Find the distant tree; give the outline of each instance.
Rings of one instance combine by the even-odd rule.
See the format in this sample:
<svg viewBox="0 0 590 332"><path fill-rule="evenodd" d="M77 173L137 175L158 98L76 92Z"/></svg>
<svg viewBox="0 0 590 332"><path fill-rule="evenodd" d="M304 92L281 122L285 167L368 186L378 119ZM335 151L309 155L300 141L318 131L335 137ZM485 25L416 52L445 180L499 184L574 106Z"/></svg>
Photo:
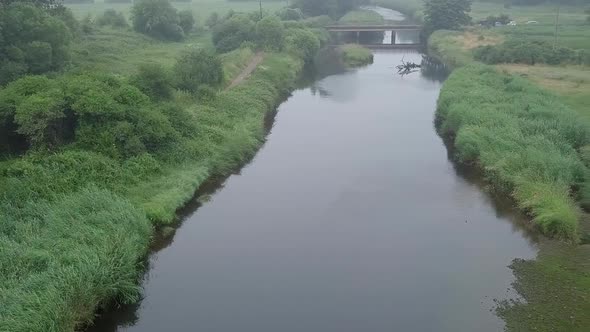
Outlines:
<svg viewBox="0 0 590 332"><path fill-rule="evenodd" d="M206 25L210 28L213 28L219 21L219 14L216 12L214 12L208 17L206 21Z"/></svg>
<svg viewBox="0 0 590 332"><path fill-rule="evenodd" d="M184 10L180 12L179 13L179 24L185 34L186 34L190 33L193 29L196 23L195 19L191 10Z"/></svg>
<svg viewBox="0 0 590 332"><path fill-rule="evenodd" d="M261 48L268 50L280 50L283 48L285 35L284 34L284 28L282 22L275 16L266 16L256 24L256 33L258 44Z"/></svg>
<svg viewBox="0 0 590 332"><path fill-rule="evenodd" d="M197 92L199 87L203 85L218 86L223 82L223 70L221 61L217 55L211 50L200 48L193 48L183 52L175 64L173 69L177 88L191 92Z"/></svg>
<svg viewBox="0 0 590 332"><path fill-rule="evenodd" d="M468 13L471 11L471 0L426 0L424 7L424 22L426 34L429 34L440 29L444 29L455 30L471 22L471 18Z"/></svg>
<svg viewBox="0 0 590 332"><path fill-rule="evenodd" d="M302 12L309 16L329 15L333 17L338 17L349 11L362 4L366 4L369 2L365 0L321 0L323 1L315 0L295 0L295 1L292 7L301 9Z"/></svg>
<svg viewBox="0 0 590 332"><path fill-rule="evenodd" d="M69 59L69 45L72 35L66 23L58 17L52 15L48 9L28 3L16 2L0 7L0 86L28 73L42 73L61 69Z"/></svg>
<svg viewBox="0 0 590 332"><path fill-rule="evenodd" d="M300 8L285 8L277 12L277 15L283 20L290 20L295 21L303 19L303 14Z"/></svg>
<svg viewBox="0 0 590 332"><path fill-rule="evenodd" d="M122 12L118 12L113 9L108 9L103 12L103 14L96 19L96 24L100 26L107 26L118 27L123 28L128 26L127 20Z"/></svg>
<svg viewBox="0 0 590 332"><path fill-rule="evenodd" d="M215 46L218 51L224 53L239 48L242 43L255 40L256 35L255 30L256 25L250 18L248 15L242 14L235 14L222 22L216 25L213 30L213 41Z"/></svg>
<svg viewBox="0 0 590 332"><path fill-rule="evenodd" d="M159 39L178 41L184 39L184 32L179 23L178 13L168 0L139 0L134 3L131 11L133 26L136 31L146 34Z"/></svg>
<svg viewBox="0 0 590 332"><path fill-rule="evenodd" d="M590 8L589 8L585 10L585 12L588 16L587 17L587 22L590 23Z"/></svg>

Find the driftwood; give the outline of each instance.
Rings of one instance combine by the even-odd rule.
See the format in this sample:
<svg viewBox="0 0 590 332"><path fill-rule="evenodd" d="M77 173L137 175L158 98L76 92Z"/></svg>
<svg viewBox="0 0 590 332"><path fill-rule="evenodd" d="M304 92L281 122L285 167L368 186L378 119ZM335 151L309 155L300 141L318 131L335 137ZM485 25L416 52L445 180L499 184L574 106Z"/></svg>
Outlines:
<svg viewBox="0 0 590 332"><path fill-rule="evenodd" d="M405 62L403 58L401 60L402 64L396 66L397 71L398 69L398 74L403 75L405 75L418 71L419 67L420 69L422 65L411 62Z"/></svg>

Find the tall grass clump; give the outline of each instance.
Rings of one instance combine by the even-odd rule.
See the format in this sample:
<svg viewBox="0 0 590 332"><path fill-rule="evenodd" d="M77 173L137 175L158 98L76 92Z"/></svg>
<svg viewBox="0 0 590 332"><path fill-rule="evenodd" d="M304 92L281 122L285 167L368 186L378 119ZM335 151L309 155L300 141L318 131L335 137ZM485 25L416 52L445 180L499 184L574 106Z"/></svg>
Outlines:
<svg viewBox="0 0 590 332"><path fill-rule="evenodd" d="M559 238L573 240L577 239L578 209L572 195L572 189L583 183L587 169L577 152L590 140L590 130L574 111L565 106L555 97L543 91L524 79L499 72L489 66L473 64L456 70L445 84L441 92L438 103L437 117L440 133L453 137L457 158L463 162L477 164L495 189L512 195L519 207L528 212L539 227L545 234Z"/></svg>

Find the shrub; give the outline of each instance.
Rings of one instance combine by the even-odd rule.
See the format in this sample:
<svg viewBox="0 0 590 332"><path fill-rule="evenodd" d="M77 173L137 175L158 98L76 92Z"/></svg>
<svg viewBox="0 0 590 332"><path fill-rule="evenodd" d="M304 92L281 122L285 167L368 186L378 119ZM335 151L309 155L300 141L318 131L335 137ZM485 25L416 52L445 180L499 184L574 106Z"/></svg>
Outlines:
<svg viewBox="0 0 590 332"><path fill-rule="evenodd" d="M143 64L138 67L138 73L131 78L131 83L138 88L145 94L156 100L166 100L172 98L174 90L173 89L173 81L170 73L159 64Z"/></svg>
<svg viewBox="0 0 590 332"><path fill-rule="evenodd" d="M285 8L283 9L278 11L277 14L280 18L281 20L288 21L295 21L302 20L303 18L303 14L300 8Z"/></svg>
<svg viewBox="0 0 590 332"><path fill-rule="evenodd" d="M100 26L108 26L124 28L128 26L127 20L122 12L118 12L113 9L106 9L96 20L96 24Z"/></svg>
<svg viewBox="0 0 590 332"><path fill-rule="evenodd" d="M134 3L131 11L133 26L136 31L146 34L155 38L166 40L178 41L184 39L184 34L183 30L179 25L179 19L177 11L168 0L139 0Z"/></svg>
<svg viewBox="0 0 590 332"><path fill-rule="evenodd" d="M246 41L254 41L256 36L255 31L255 23L247 15L241 14L236 14L231 16L231 17L216 25L213 30L213 41L215 46L218 51L224 53L239 48L242 43Z"/></svg>
<svg viewBox="0 0 590 332"><path fill-rule="evenodd" d="M570 63L583 64L585 60L582 52L577 52L571 49L563 47L555 48L549 43L541 41L518 39L513 39L498 45L488 45L477 48L474 52L474 58L487 64L508 63L521 63L533 65L537 63L557 64Z"/></svg>
<svg viewBox="0 0 590 332"><path fill-rule="evenodd" d="M217 12L213 12L207 19L206 22L206 26L210 27L208 28L212 28L219 23L219 15Z"/></svg>
<svg viewBox="0 0 590 332"><path fill-rule="evenodd" d="M221 61L213 51L202 48L193 48L183 52L174 66L174 72L177 88L191 92L196 92L201 85L219 86L223 80L223 70Z"/></svg>
<svg viewBox="0 0 590 332"><path fill-rule="evenodd" d="M275 16L266 16L256 24L256 34L258 43L261 48L268 50L273 50L278 51L282 50L285 36L284 32L284 28L280 20Z"/></svg>
<svg viewBox="0 0 590 332"><path fill-rule="evenodd" d="M320 48L320 41L316 35L311 31L307 29L289 29L286 34L286 39L287 51L293 54L307 62L311 61Z"/></svg>
<svg viewBox="0 0 590 332"><path fill-rule="evenodd" d="M70 29L62 17L62 12L64 19L69 17L70 12L64 9L52 14L42 8L23 2L16 2L4 6L0 12L0 85L3 85L27 73L38 74L61 69L69 60L69 53L68 48L72 35Z"/></svg>
<svg viewBox="0 0 590 332"><path fill-rule="evenodd" d="M185 35L192 31L194 27L196 22L192 12L191 10L184 10L180 12L179 13L179 25L182 29Z"/></svg>

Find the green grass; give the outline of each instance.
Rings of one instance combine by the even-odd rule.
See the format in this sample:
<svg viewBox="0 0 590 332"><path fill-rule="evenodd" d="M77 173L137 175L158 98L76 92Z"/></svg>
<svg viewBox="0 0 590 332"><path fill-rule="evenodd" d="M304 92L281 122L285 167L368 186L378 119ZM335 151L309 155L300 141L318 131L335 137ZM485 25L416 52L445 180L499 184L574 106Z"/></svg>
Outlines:
<svg viewBox="0 0 590 332"><path fill-rule="evenodd" d="M85 150L80 146L70 145L52 152L29 152L24 157L0 160L0 295L0 331L15 332L53 332L72 331L92 320L96 309L111 302L128 303L135 301L140 293L138 282L154 226L167 225L176 221L176 210L193 197L196 189L207 179L213 176L227 174L255 153L264 138L264 118L292 89L304 62L290 54L268 53L259 68L243 83L227 91L220 91L213 100L203 102L188 94L177 91L171 103L182 108L187 113L176 118L172 114L169 121L182 129L182 122L189 122L192 133L178 143L163 150L126 159L116 158ZM136 72L138 64L157 63L169 69L181 51L190 46L211 46L210 34L194 35L182 43L159 42L126 29L99 28L75 43L69 75L91 71L114 76L123 81ZM255 52L244 48L222 55L226 83L245 68ZM217 1L225 6L245 6L253 3L228 3Z"/></svg>
<svg viewBox="0 0 590 332"><path fill-rule="evenodd" d="M536 260L515 260L511 266L517 278L515 285L516 290L525 298L527 302L504 302L497 310L499 315L505 320L508 331L538 331L542 332L559 331L565 331L578 332L587 331L590 324L590 266L589 262L590 252L590 246L574 246L561 243L544 243Z"/></svg>
<svg viewBox="0 0 590 332"><path fill-rule="evenodd" d="M358 67L370 64L373 62L373 54L371 50L367 48L357 44L346 44L339 47L342 54L342 58L345 65L350 68Z"/></svg>
<svg viewBox="0 0 590 332"><path fill-rule="evenodd" d="M288 54L267 54L264 61L248 80L228 91L220 92L214 101L200 105L192 98L180 94L176 102L183 105L196 123L197 129L191 139L163 155L145 156L123 160L110 158L98 153L79 150L74 146L54 153L30 153L23 157L0 162L0 259L0 331L21 332L55 332L70 331L91 320L96 309L112 300L124 303L134 302L139 294L137 283L141 268L141 257L145 256L152 232L152 225L171 224L175 219L177 209L191 199L198 186L211 176L226 174L252 155L264 140L264 114L273 110L292 88L304 63ZM226 61L246 58L249 52L237 50L235 54L225 56Z"/></svg>
<svg viewBox="0 0 590 332"><path fill-rule="evenodd" d="M208 33L192 35L184 42L166 42L158 41L146 36L127 29L99 28L92 33L84 36L73 45L72 69L81 72L90 70L123 75L134 73L138 65L145 63L157 63L168 67L173 65L179 52L190 46L213 46Z"/></svg>
<svg viewBox="0 0 590 332"><path fill-rule="evenodd" d="M365 24L376 25L383 24L384 20L382 16L375 12L370 10L359 9L360 10L351 11L339 19L338 24L345 25L352 25Z"/></svg>
<svg viewBox="0 0 590 332"><path fill-rule="evenodd" d="M180 10L192 10L199 25L203 25L205 20L214 12L222 15L231 10L242 12L259 11L259 2L255 0L249 1L206 0L194 0L190 3L178 2L172 2L173 6ZM124 13L128 18L130 15L131 3L119 4L111 4L97 1L95 4L69 4L67 5L73 12L77 18L82 18L89 14L94 17L104 12L104 10L111 8ZM286 2L282 1L275 1L263 0L263 9L270 12L273 12L285 6Z"/></svg>
<svg viewBox="0 0 590 332"><path fill-rule="evenodd" d="M552 95L543 91L524 79L497 72L493 67L481 65L469 65L456 70L445 84L441 92L437 114L440 121L441 134L453 135L458 158L464 162L477 163L484 171L486 177L496 190L511 193L520 208L528 212L542 231L549 236L572 240L577 240L579 211L577 206L570 194L570 188L583 182L586 168L576 151L587 144L590 138L590 128L577 114Z"/></svg>
<svg viewBox="0 0 590 332"><path fill-rule="evenodd" d="M560 125L537 132L535 142L530 141L531 132L540 127L528 123L558 118L555 123L572 121L571 111L562 112L565 103L579 114L578 125L587 127L590 119L590 70L588 66L563 66L507 64L495 65L496 71L490 69L478 72L480 66L473 64L472 49L480 45L501 43L505 38L531 38L552 41L553 33L554 7L546 6L514 7L508 10L497 4L475 3L473 17L479 18L506 13L520 23L530 20L537 20L539 25L522 25L484 30L478 29L461 32L437 31L429 38L429 48L440 58L454 67L469 66L455 72L443 87L440 103L443 110L454 108L455 116L443 115L448 126L460 128L455 141L462 156L476 157L491 183L511 192L521 208L526 209L545 232L559 226L564 234L577 228L585 244L579 245L545 240L539 244L540 252L535 260L515 260L511 266L516 276L515 288L525 301L505 302L496 310L504 320L508 331L586 331L590 325L590 254L590 216L581 212L573 197L578 196L586 209L590 204L590 188L588 184L589 146L577 147L577 157L572 151L572 145L559 142L576 131ZM583 26L585 17L581 7L562 7L559 46L588 49L590 37L590 26ZM580 192L575 196L571 189L571 167L578 168L582 162L586 168L582 181ZM555 175L552 180L526 180L546 173L552 167ZM506 87L513 79L522 82L522 87L512 92ZM541 86L553 94L543 92L528 82ZM540 110L545 115L531 119ZM549 101L546 108L540 105Z"/></svg>

